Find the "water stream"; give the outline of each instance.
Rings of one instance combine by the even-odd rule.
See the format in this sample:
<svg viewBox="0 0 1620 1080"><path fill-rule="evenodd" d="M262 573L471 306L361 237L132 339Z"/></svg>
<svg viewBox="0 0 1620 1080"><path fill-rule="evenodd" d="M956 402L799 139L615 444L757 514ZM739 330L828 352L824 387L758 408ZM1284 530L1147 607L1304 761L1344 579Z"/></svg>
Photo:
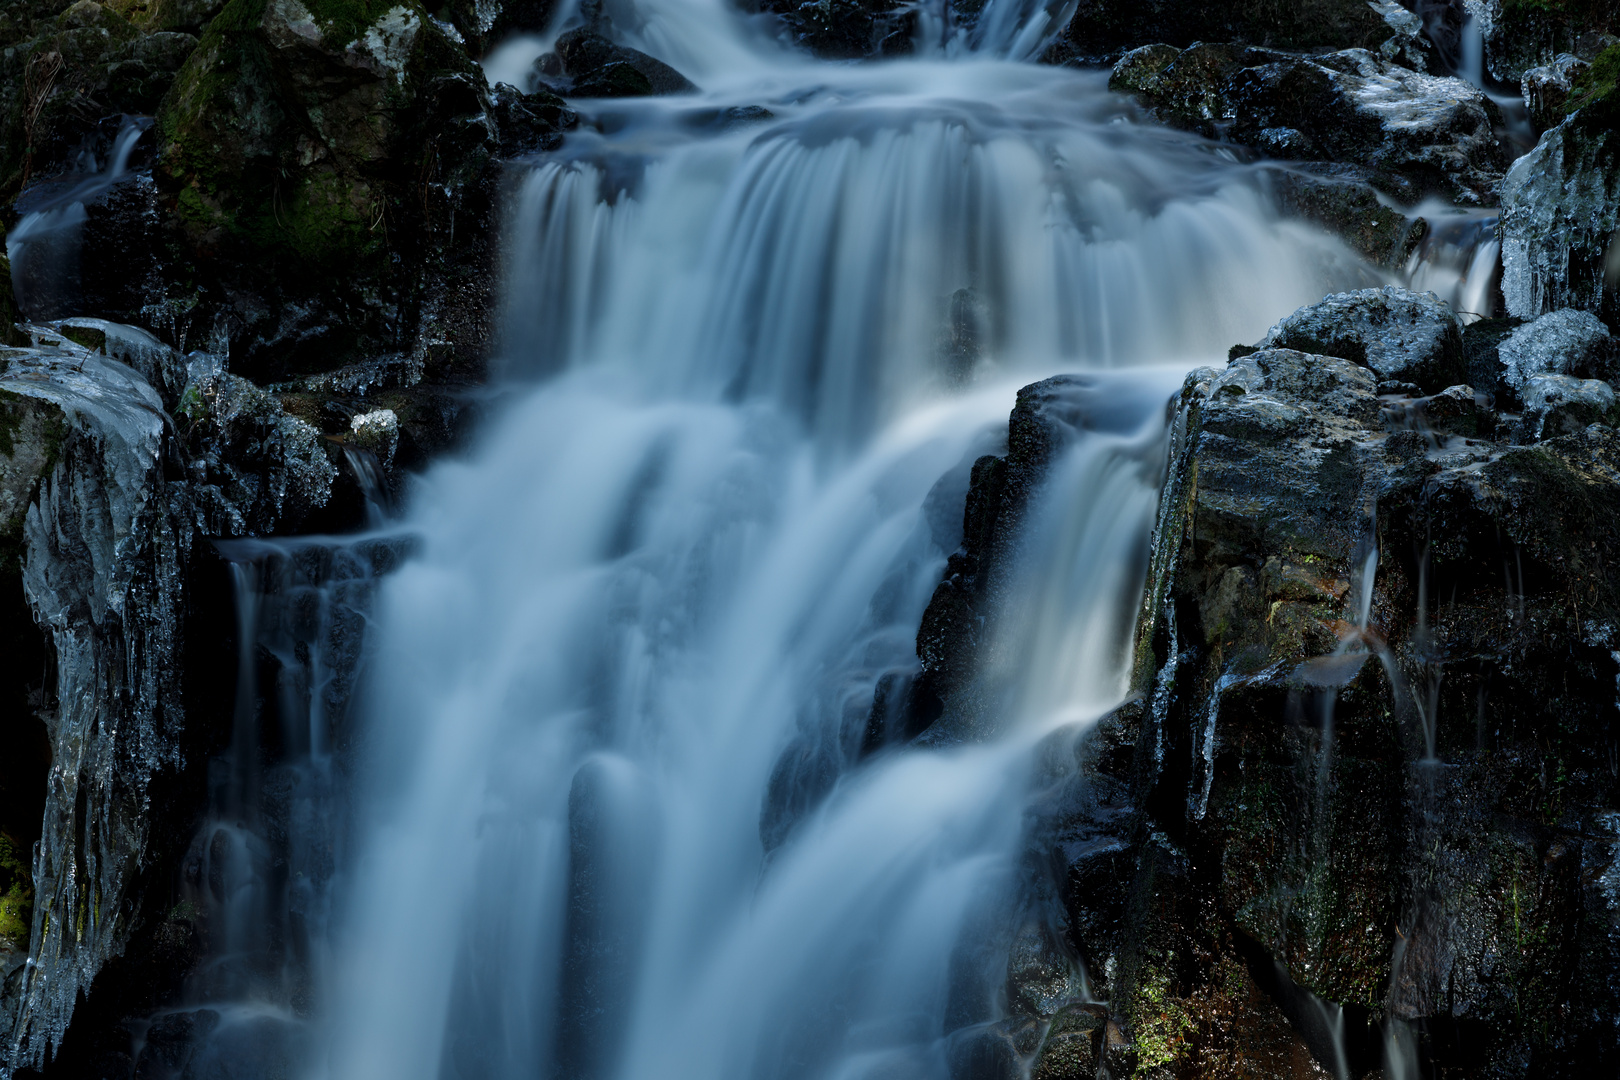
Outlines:
<svg viewBox="0 0 1620 1080"><path fill-rule="evenodd" d="M992 0L971 33L901 63L832 66L791 53L716 0L608 6L620 39L675 64L706 88L697 98L581 103L587 120L560 152L530 163L507 222L506 401L470 456L437 465L417 483L402 523L416 554L378 585L364 565L343 581L370 597L364 708L351 722L350 859L317 890L323 940L309 941L306 921L256 949L302 949L298 990L270 989L305 1076L340 1078L773 1078L946 1077L959 1034L1000 1016L1019 850L1037 743L1064 725L1080 729L1120 700L1164 456L1165 403L1186 372L1327 292L1386 280L1324 234L1274 215L1252 171L1209 143L1142 123L1099 74L1021 64L1054 16L1043 5ZM1002 449L1015 389L1056 372L1089 372L1087 416L1037 492L983 681L988 721L866 754L861 734L882 676L915 670L916 629L948 554L959 545L968 465ZM817 795L784 814L773 779L789 751L818 763ZM334 761L311 734L293 790L327 784ZM245 548L232 556L261 576L298 559ZM314 672L320 657L292 643L284 669ZM769 110L747 126L715 121L741 104Z"/></svg>

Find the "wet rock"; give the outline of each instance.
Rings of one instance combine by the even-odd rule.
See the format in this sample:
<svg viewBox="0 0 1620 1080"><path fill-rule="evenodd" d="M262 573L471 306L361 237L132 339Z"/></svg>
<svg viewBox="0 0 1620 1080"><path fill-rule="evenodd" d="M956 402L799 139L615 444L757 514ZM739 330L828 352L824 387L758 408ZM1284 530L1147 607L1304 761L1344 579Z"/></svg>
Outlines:
<svg viewBox="0 0 1620 1080"><path fill-rule="evenodd" d="M295 528L308 516L328 503L337 474L318 429L285 411L275 397L245 379L216 369L217 360L200 355L192 361L192 379L181 395L174 415L192 458L190 471L206 533L222 536L262 535ZM397 436L397 421L391 426L379 416L362 426L380 447L390 429Z"/></svg>
<svg viewBox="0 0 1620 1080"><path fill-rule="evenodd" d="M1099 1052L1107 1019L1105 1008L1074 1007L1055 1016L1041 1045L1031 1073L1032 1080L1093 1080L1097 1073Z"/></svg>
<svg viewBox="0 0 1620 1080"><path fill-rule="evenodd" d="M915 23L915 12L894 0L769 0L763 7L777 15L794 41L819 56L832 59L855 59L873 56L903 54L912 51L911 38ZM958 15L962 13L963 5L957 4Z"/></svg>
<svg viewBox="0 0 1620 1080"><path fill-rule="evenodd" d="M1539 374L1525 379L1520 390L1525 409L1523 430L1526 442L1576 433L1595 423L1615 422L1615 392L1608 383L1593 379L1579 379L1567 375Z"/></svg>
<svg viewBox="0 0 1620 1080"><path fill-rule="evenodd" d="M1270 171L1270 185L1281 211L1311 221L1339 235L1356 252L1373 264L1394 268L1404 266L1427 234L1427 223L1422 219L1411 219L1386 205L1379 197L1378 183L1382 178L1373 171L1350 165L1314 164L1287 169L1279 168Z"/></svg>
<svg viewBox="0 0 1620 1080"><path fill-rule="evenodd" d="M380 409L354 416L351 422L348 444L374 455L385 470L391 468L398 445L400 432L398 417L391 409Z"/></svg>
<svg viewBox="0 0 1620 1080"><path fill-rule="evenodd" d="M189 515L171 504L181 495L164 476L166 422L157 393L132 369L40 329L38 347L8 352L0 392L15 415L10 445L0 448L13 494L31 473L35 490L21 525L22 583L37 622L49 635L57 673L43 712L52 749L41 836L33 861L32 963L0 987L0 1052L11 1067L38 1067L60 1041L77 1002L106 964L123 951L129 926L142 915L136 881L157 855L148 845L167 806L162 779L177 770L184 719L178 672L180 589L190 543Z"/></svg>
<svg viewBox="0 0 1620 1080"><path fill-rule="evenodd" d="M1613 241L1620 223L1620 167L1615 160L1620 144L1613 121L1620 115L1620 92L1615 91L1615 74L1620 71L1620 46L1607 51L1579 83L1569 104L1578 110L1560 125L1545 132L1532 150L1513 164L1502 183L1502 289L1509 314L1524 320L1564 307L1596 312L1610 322L1620 315L1620 254Z"/></svg>
<svg viewBox="0 0 1620 1080"><path fill-rule="evenodd" d="M1550 64L1528 69L1521 78L1521 87L1532 125L1539 133L1554 127L1564 120L1572 90L1574 77L1589 67L1588 63L1568 54L1562 54Z"/></svg>
<svg viewBox="0 0 1620 1080"><path fill-rule="evenodd" d="M1521 394L1530 378L1540 375L1571 375L1586 379L1613 380L1620 371L1620 345L1603 322L1589 312L1563 309L1542 316L1511 331L1497 346L1503 381Z"/></svg>
<svg viewBox="0 0 1620 1080"><path fill-rule="evenodd" d="M1421 401L1422 423L1428 430L1471 438L1489 438L1494 431L1495 423L1493 414L1482 405L1473 387L1464 384L1450 387Z"/></svg>
<svg viewBox="0 0 1620 1080"><path fill-rule="evenodd" d="M1082 0L1050 59L1076 58L1089 62L1113 62L1121 53L1146 42L1164 42L1183 48L1199 41L1228 41L1271 48L1306 50L1356 48L1376 49L1393 36L1410 41L1410 25L1403 12L1389 12L1398 25L1392 25L1378 7L1354 0L1312 0L1282 5L1255 0L1213 5L1184 0L1151 0L1141 4L1124 0Z"/></svg>
<svg viewBox="0 0 1620 1080"><path fill-rule="evenodd" d="M1431 1067L1485 1074L1530 1052L1561 1060L1613 1061L1617 1049L1593 1011L1565 1012L1577 995L1611 995L1606 975L1576 983L1558 976L1587 948L1581 927L1603 915L1575 881L1577 833L1605 803L1617 659L1579 628L1567 597L1579 597L1582 625L1609 627L1620 599L1602 566L1620 551L1620 529L1608 517L1620 503L1620 438L1599 424L1525 448L1456 437L1439 445L1378 415L1372 373L1341 359L1267 349L1188 378L1178 444L1156 537L1137 684L1148 703L1130 797L1185 862L1185 869L1150 837L1133 840L1139 891L1123 930L1114 1007L1124 1011L1138 1064L1168 1065L1183 1075L1217 1075L1206 1046L1179 1040L1209 1009L1265 1030L1260 1017L1240 1010L1221 982L1241 970L1288 1018L1324 1069L1334 1069L1333 1023L1354 1075L1379 1064L1381 1013L1413 1025ZM1570 741L1554 753L1567 771L1556 808L1539 793L1548 752L1538 733L1556 716L1571 716ZM1443 430L1478 400L1459 385L1427 399ZM1556 1031L1524 1018L1525 993ZM1570 682L1539 666L1553 655ZM1496 947L1505 934L1518 945L1506 957Z"/></svg>
<svg viewBox="0 0 1620 1080"><path fill-rule="evenodd" d="M1209 136L1246 143L1273 157L1351 163L1407 176L1424 188L1447 191L1466 201L1491 203L1505 158L1492 129L1493 106L1481 92L1457 79L1422 74L1384 61L1361 48L1304 57L1237 45L1199 44L1171 56L1164 46L1147 46L1125 55L1114 68L1110 88L1135 96L1164 122Z"/></svg>
<svg viewBox="0 0 1620 1080"><path fill-rule="evenodd" d="M1585 3L1543 3L1532 0L1468 0L1467 9L1476 19L1483 40L1485 69L1500 82L1516 83L1532 68L1553 63L1560 54L1573 54L1589 60L1607 44L1608 36L1620 28L1620 10L1609 0Z"/></svg>
<svg viewBox="0 0 1620 1080"><path fill-rule="evenodd" d="M615 44L600 34L579 28L564 35L557 41L555 48L565 73L574 80L572 94L579 97L615 97L696 93L698 89L690 80L668 65L644 53Z"/></svg>
<svg viewBox="0 0 1620 1080"><path fill-rule="evenodd" d="M1397 286L1332 295L1319 303L1302 308L1273 327L1261 345L1340 357L1373 369L1380 381L1411 383L1431 392L1463 381L1466 377L1461 324L1454 312L1432 293L1418 294Z"/></svg>
<svg viewBox="0 0 1620 1080"><path fill-rule="evenodd" d="M945 572L923 616L917 640L917 654L921 669L912 686L906 724L927 727L922 739L949 741L983 736L995 718L985 711L984 699L995 695L975 680L995 630L997 613L1013 570L1010 545L1015 544L1030 499L1051 464L1082 430L1119 424L1128 413L1108 405L1096 382L1084 376L1062 375L1022 388L1010 417L1006 456L983 455L974 462L962 520L961 547L949 556Z"/></svg>
<svg viewBox="0 0 1620 1080"><path fill-rule="evenodd" d="M577 125L577 114L568 109L563 98L542 90L529 95L504 84L490 90L491 114L497 129L500 151L503 156L514 157L552 150L562 145L562 132Z"/></svg>
<svg viewBox="0 0 1620 1080"><path fill-rule="evenodd" d="M422 357L442 348L459 364L477 364L487 335L493 254L489 247L499 138L485 81L462 47L412 2L370 11L293 0L234 0L212 21L157 117L161 148L157 178L202 288L194 299L202 322L228 335L237 371L264 380L331 367L335 357L407 351Z"/></svg>

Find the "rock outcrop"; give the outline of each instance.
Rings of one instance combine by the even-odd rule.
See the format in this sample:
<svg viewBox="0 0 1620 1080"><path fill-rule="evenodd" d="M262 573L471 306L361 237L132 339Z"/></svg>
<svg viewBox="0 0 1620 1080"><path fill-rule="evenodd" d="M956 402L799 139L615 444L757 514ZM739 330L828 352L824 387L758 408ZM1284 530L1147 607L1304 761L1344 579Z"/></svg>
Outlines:
<svg viewBox="0 0 1620 1080"><path fill-rule="evenodd" d="M1545 2L1541 0L1465 0L1464 6L1476 21L1484 49L1484 65L1491 76L1504 83L1517 83L1531 68L1554 63L1561 54L1572 54L1589 60L1606 46L1620 27L1620 7L1611 0L1577 0L1573 2Z"/></svg>
<svg viewBox="0 0 1620 1080"><path fill-rule="evenodd" d="M108 961L122 952L130 927L146 917L136 884L155 857L150 842L167 807L160 801L165 779L179 770L185 715L180 688L182 590L191 541L190 521L167 474L164 451L169 435L160 397L136 371L66 340L41 336L42 347L6 351L0 382L10 435L3 460L6 537L20 552L22 588L39 626L48 632L55 676L39 709L51 745L42 834L32 857L31 955L27 964L7 967L3 992L4 1057L11 1067L39 1066L59 1044L76 1004Z"/></svg>
<svg viewBox="0 0 1620 1080"><path fill-rule="evenodd" d="M1484 94L1458 79L1424 74L1384 61L1361 48L1304 57L1243 45L1200 43L1184 50L1160 43L1131 50L1115 64L1109 87L1136 97L1160 120L1170 125L1245 144L1275 158L1347 163L1402 177L1422 191L1444 191L1464 201L1491 203L1506 159L1491 126L1495 107Z"/></svg>
<svg viewBox="0 0 1620 1080"><path fill-rule="evenodd" d="M1620 93L1614 88L1620 72L1620 45L1606 50L1591 68L1574 78L1566 107L1574 110L1567 120L1543 134L1534 149L1513 164L1502 184L1503 291L1509 314L1528 320L1560 308L1575 308L1595 312L1611 323L1620 313L1620 250L1614 242L1620 223L1620 165L1615 122L1620 116Z"/></svg>
<svg viewBox="0 0 1620 1080"><path fill-rule="evenodd" d="M1381 384L1433 393L1466 380L1466 370L1461 324L1456 314L1432 293L1421 294L1391 286L1333 295L1298 310L1271 329L1258 348L1279 348L1337 357L1371 368Z"/></svg>
<svg viewBox="0 0 1620 1080"><path fill-rule="evenodd" d="M1620 894L1603 884L1620 874L1613 757L1620 742L1620 652L1613 643L1620 599L1611 567L1620 555L1620 440L1609 385L1558 373L1529 376L1523 415L1499 413L1468 385L1436 386L1465 363L1454 320L1428 297L1372 290L1305 308L1224 368L1195 371L1175 401L1172 459L1158 517L1129 700L1079 739L1065 732L1045 752L1050 788L1031 813L1029 862L1061 897L1062 925L1009 961L1010 1017L982 1035L1040 1077L1275 1075L1596 1075L1620 1064L1613 1017L1620 995ZM940 628L980 626L1016 538L975 529L985 506L1003 506L1014 454L975 465L961 551L919 633L920 685L945 687L944 715L972 698L979 642ZM1076 957L1090 992L1044 1003L1028 996L1066 971ZM1424 355L1424 390L1377 370L1383 359ZM1064 382L1027 387L1015 415L1036 418ZM1599 354L1607 335L1577 320Z"/></svg>
<svg viewBox="0 0 1620 1080"><path fill-rule="evenodd" d="M1376 49L1401 31L1387 20L1384 12L1362 0L1310 0L1281 4L1258 0L1215 5L1179 0L1151 0L1145 4L1117 0L1081 0L1055 51L1090 62L1114 62L1122 53L1148 42L1161 42L1184 48L1196 42L1223 41L1278 49L1307 51L1351 48ZM1407 12L1391 3L1389 14L1402 23Z"/></svg>

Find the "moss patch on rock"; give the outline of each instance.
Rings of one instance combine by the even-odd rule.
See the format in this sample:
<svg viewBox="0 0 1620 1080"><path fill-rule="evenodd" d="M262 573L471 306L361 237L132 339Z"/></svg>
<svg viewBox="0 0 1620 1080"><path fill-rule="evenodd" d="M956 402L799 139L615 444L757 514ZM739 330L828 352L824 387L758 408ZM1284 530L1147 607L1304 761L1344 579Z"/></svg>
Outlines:
<svg viewBox="0 0 1620 1080"><path fill-rule="evenodd" d="M30 935L33 900L32 876L27 861L27 852L13 837L0 832L0 952L27 949Z"/></svg>

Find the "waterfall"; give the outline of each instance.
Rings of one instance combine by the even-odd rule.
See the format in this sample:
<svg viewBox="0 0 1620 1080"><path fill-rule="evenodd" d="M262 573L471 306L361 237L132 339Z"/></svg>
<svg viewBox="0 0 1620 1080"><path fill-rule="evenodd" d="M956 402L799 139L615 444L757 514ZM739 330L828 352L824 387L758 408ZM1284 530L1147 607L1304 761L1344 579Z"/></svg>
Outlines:
<svg viewBox="0 0 1620 1080"><path fill-rule="evenodd" d="M1166 448L1166 404L1184 375L1325 292L1380 280L1333 239L1273 214L1253 170L1202 140L1141 124L1098 74L1021 64L1067 7L990 0L965 45L899 63L832 66L796 56L716 0L663 0L608 8L620 39L683 68L706 88L696 97L582 103L588 119L560 151L528 163L507 210L502 402L474 450L419 477L389 541L234 545L244 622L243 673L279 671L274 710L256 714L247 693L195 852L195 902L210 907L216 959L187 993L220 1013L193 1067L254 1055L313 1078L841 1078L949 1075L967 1036L1000 1017L1009 943L1022 917L1017 871L1043 743L1080 732L1121 699ZM979 716L873 752L863 734L884 677L917 670L917 626L961 534L969 468L1007 446L1007 418L1017 387L1060 372L1084 372L1082 418L1031 495L978 682ZM269 715L279 722L280 766L254 771ZM759 106L747 124L717 122L736 106ZM286 819L260 820L273 787ZM347 820L330 792L348 778Z"/></svg>

